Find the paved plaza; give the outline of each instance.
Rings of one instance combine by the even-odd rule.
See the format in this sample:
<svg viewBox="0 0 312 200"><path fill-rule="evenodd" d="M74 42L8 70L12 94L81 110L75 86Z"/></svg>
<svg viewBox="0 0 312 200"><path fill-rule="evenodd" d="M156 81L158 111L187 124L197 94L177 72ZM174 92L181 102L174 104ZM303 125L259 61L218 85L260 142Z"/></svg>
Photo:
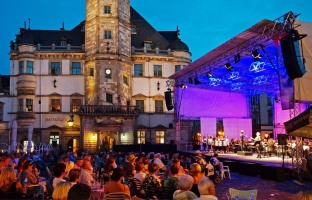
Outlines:
<svg viewBox="0 0 312 200"><path fill-rule="evenodd" d="M245 176L238 173L233 173L232 171L231 176L231 180L227 178L223 179L223 181L218 185L216 185L216 195L219 200L226 200L227 198L226 193L230 187L237 189L247 190L252 189L258 189L258 193L257 198L259 200L281 200L296 199L296 194L302 189L308 189L312 191L312 182L306 181L301 182L304 185L300 185L293 180L296 180L291 178L287 178L282 182L278 182L262 179L258 176Z"/></svg>

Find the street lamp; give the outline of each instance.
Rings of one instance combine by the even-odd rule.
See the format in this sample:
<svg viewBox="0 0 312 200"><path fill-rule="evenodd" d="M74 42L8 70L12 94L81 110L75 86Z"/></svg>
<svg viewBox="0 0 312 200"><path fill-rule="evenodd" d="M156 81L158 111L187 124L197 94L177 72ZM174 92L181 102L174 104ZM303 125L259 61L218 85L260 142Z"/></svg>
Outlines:
<svg viewBox="0 0 312 200"><path fill-rule="evenodd" d="M68 126L71 127L74 125L74 115L72 114L68 115L70 116L70 118L67 122Z"/></svg>

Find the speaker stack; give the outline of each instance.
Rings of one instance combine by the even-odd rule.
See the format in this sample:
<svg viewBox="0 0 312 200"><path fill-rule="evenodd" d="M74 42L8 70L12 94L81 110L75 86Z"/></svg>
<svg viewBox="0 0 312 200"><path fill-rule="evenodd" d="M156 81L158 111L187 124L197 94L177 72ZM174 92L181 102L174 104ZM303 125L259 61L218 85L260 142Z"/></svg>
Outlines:
<svg viewBox="0 0 312 200"><path fill-rule="evenodd" d="M286 36L280 39L280 41L282 52L285 67L288 75L291 80L293 80L296 78L302 77L305 73L306 72L303 61L302 62L299 45L299 41L303 38L304 35L300 35L297 30L292 29L288 32Z"/></svg>
<svg viewBox="0 0 312 200"><path fill-rule="evenodd" d="M165 92L165 98L166 106L168 111L173 109L174 108L172 100L172 97L171 90L169 90Z"/></svg>
<svg viewBox="0 0 312 200"><path fill-rule="evenodd" d="M287 145L287 135L285 134L278 134L278 145Z"/></svg>

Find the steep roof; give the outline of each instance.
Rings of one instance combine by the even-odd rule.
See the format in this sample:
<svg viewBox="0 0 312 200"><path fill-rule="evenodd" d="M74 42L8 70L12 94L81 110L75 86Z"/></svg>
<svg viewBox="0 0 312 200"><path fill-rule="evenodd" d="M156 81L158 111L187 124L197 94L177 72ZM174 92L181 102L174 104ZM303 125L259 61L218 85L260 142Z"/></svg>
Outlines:
<svg viewBox="0 0 312 200"><path fill-rule="evenodd" d="M188 46L180 40L178 30L174 31L161 31L159 32L152 27L140 14L131 7L130 10L130 19L131 25L136 26L136 34L131 34L131 46L134 46L136 48L144 48L144 42L149 41L153 49L157 47L162 50L166 50L169 48L174 51L175 50L189 51ZM20 45L21 44L30 44L35 45L39 44L42 46L50 46L53 44L60 46L61 41L65 41L73 46L80 46L85 43L85 33L84 31L85 21L83 21L71 30L35 30L23 28L20 29L20 33L16 37L16 43Z"/></svg>
<svg viewBox="0 0 312 200"><path fill-rule="evenodd" d="M39 44L43 46L50 46L53 45L51 44L60 45L61 41L65 41L73 46L80 46L85 43L85 34L83 30L84 23L82 22L73 29L71 30L37 30L27 29L21 28L19 33L16 38L16 43L19 44L31 44L35 45Z"/></svg>

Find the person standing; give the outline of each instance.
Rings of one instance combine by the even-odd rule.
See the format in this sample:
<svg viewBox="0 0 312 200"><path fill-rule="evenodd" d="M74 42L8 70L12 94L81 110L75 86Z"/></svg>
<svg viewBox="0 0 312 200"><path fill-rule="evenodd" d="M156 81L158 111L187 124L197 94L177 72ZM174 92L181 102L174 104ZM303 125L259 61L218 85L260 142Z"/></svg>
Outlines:
<svg viewBox="0 0 312 200"><path fill-rule="evenodd" d="M240 134L241 144L241 151L245 150L244 149L244 138L245 138L244 134L244 130L241 130Z"/></svg>
<svg viewBox="0 0 312 200"><path fill-rule="evenodd" d="M208 136L207 142L208 146L208 150L207 148L208 152L211 151L212 151L212 146L213 140L211 136Z"/></svg>
<svg viewBox="0 0 312 200"><path fill-rule="evenodd" d="M202 144L203 148L203 151L206 152L207 144L207 140L206 136L203 136Z"/></svg>

